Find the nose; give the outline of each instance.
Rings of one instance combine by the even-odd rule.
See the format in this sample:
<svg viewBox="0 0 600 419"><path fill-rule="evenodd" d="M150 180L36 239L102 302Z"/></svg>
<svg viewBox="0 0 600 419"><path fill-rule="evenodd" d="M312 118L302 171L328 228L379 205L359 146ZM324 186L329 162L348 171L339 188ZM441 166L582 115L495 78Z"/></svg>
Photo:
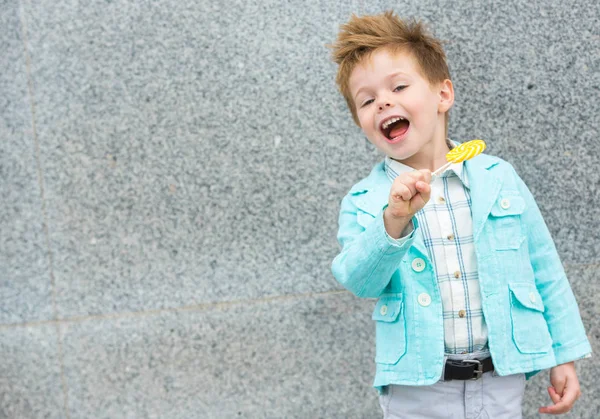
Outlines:
<svg viewBox="0 0 600 419"><path fill-rule="evenodd" d="M391 98L387 94L383 94L378 97L377 103L377 107L379 112L386 110L393 106Z"/></svg>

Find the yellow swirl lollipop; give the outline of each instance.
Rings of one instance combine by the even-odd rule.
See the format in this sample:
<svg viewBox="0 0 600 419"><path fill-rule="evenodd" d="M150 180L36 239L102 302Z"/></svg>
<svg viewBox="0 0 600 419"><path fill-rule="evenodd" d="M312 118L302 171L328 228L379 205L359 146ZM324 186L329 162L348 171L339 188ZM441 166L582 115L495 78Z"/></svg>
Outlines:
<svg viewBox="0 0 600 419"><path fill-rule="evenodd" d="M459 163L463 161L468 160L476 156L481 153L486 149L486 143L482 140L476 139L459 145L446 154L446 158L448 162L455 163Z"/></svg>
<svg viewBox="0 0 600 419"><path fill-rule="evenodd" d="M432 173L432 181L449 167L452 163L459 163L472 158L480 154L486 149L486 145L484 141L479 139L476 139L459 145L446 154L446 160L449 162Z"/></svg>

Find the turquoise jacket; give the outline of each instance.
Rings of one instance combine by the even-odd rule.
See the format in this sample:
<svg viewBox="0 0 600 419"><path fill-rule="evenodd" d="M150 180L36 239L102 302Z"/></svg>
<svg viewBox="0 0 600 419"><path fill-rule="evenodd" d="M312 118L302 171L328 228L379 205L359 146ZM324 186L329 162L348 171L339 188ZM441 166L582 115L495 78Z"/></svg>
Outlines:
<svg viewBox="0 0 600 419"><path fill-rule="evenodd" d="M482 154L465 162L471 192L473 228L483 310L488 330L488 344L497 373L501 375L525 373L528 378L541 370L581 358L592 351L584 330L577 304L550 234L531 193L510 164L499 158ZM387 237L383 221L383 211L387 205L391 182L385 173L383 162L374 167L370 175L355 185L342 200L339 222L338 240L343 248L332 263L332 271L336 279L347 289L359 297L378 298L372 316L376 326L376 373L374 385L379 390L386 384L429 385L439 380L442 373L444 354L444 333L440 292L417 218L413 217L414 232L400 245ZM424 306L418 303L417 297L424 293L431 297L431 304Z"/></svg>

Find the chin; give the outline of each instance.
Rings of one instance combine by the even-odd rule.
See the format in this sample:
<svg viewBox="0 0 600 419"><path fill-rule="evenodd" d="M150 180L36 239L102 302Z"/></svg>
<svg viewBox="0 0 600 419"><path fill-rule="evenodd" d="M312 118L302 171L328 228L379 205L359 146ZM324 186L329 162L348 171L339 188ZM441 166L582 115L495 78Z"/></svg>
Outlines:
<svg viewBox="0 0 600 419"><path fill-rule="evenodd" d="M395 144L390 144L386 142L384 148L387 155L397 160L404 160L409 158L417 152L411 150L407 143L402 142Z"/></svg>

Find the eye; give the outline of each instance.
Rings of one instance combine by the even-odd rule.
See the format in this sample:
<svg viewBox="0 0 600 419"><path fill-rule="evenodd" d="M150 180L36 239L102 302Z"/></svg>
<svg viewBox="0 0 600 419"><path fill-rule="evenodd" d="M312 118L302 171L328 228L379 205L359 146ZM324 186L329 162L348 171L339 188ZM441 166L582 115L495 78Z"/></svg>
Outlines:
<svg viewBox="0 0 600 419"><path fill-rule="evenodd" d="M395 92L400 91L406 88L407 87L409 86L404 85L401 85L397 86L394 90Z"/></svg>
<svg viewBox="0 0 600 419"><path fill-rule="evenodd" d="M361 108L366 106L373 102L374 100L372 99L370 99L362 103Z"/></svg>

